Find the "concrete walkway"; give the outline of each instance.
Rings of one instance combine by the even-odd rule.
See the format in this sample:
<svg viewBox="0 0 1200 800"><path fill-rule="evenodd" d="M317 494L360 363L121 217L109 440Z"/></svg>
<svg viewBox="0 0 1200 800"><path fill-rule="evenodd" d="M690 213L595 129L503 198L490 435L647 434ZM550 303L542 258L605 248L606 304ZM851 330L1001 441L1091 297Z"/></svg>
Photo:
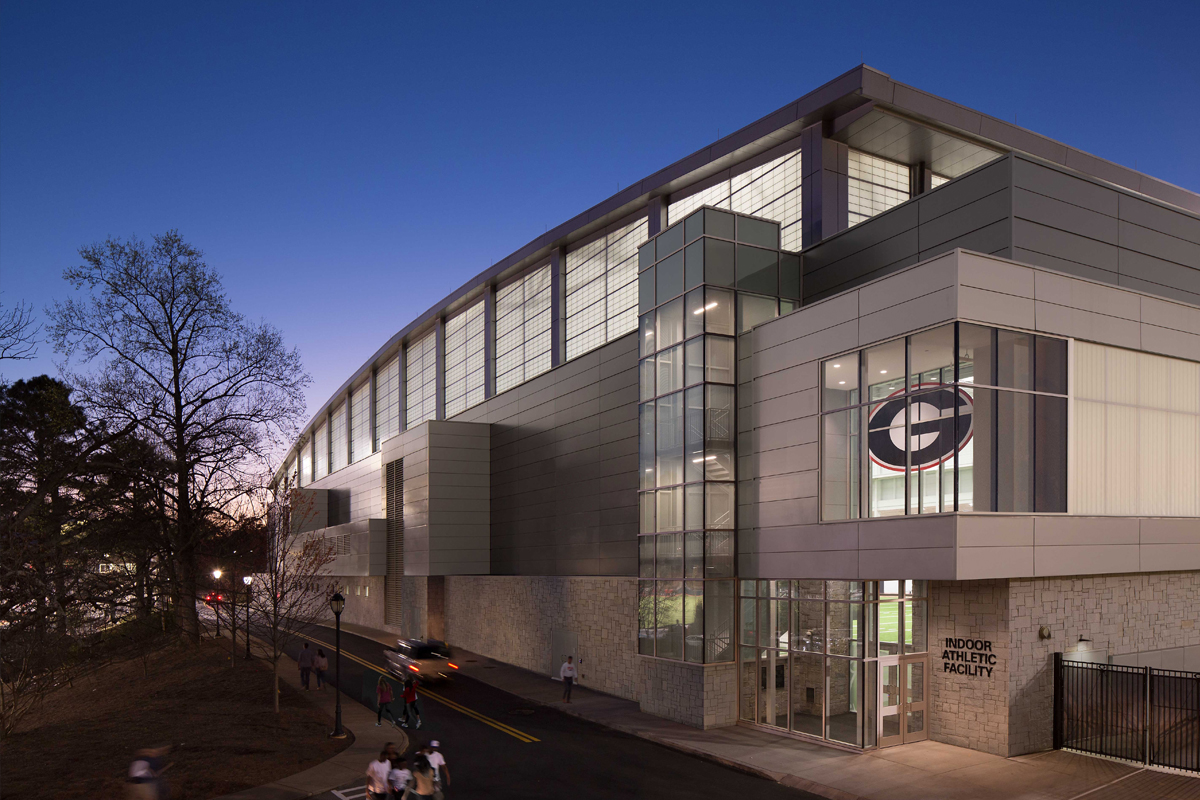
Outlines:
<svg viewBox="0 0 1200 800"><path fill-rule="evenodd" d="M400 754L408 750L408 739L403 731L390 725L375 727L375 713L342 693L342 716L344 729L348 732L351 743L347 748L324 762L304 771L265 785L226 795L214 800L297 800L344 786L352 782L365 783L366 769L369 762L376 759L387 742L394 742ZM280 681L290 685L333 718L336 704L336 692L332 684L323 690L304 691L300 682L299 672L294 660L284 657L280 662ZM311 682L315 687L315 676Z"/></svg>
<svg viewBox="0 0 1200 800"><path fill-rule="evenodd" d="M1131 765L1059 751L1006 758L930 741L862 753L849 752L739 726L703 731L643 713L637 703L577 686L570 704L561 703L561 684L547 677L455 647L455 659L463 674L525 699L556 708L565 713L834 800L994 800L1141 800L1200 800L1200 778L1140 769ZM394 633L343 623L344 630L391 646L397 638ZM360 773L378 745L362 750ZM252 795L267 800L269 795Z"/></svg>

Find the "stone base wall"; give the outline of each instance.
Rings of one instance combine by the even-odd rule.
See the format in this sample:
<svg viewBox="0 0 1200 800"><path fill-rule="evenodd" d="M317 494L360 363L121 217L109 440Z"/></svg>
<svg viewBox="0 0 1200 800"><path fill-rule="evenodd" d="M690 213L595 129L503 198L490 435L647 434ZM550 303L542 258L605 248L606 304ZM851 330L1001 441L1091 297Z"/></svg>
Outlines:
<svg viewBox="0 0 1200 800"><path fill-rule="evenodd" d="M339 589L346 598L346 603L341 618L343 623L354 624L376 628L380 627L384 617L385 590L384 585L385 580L381 575L372 577L338 577ZM328 616L332 623L332 613Z"/></svg>
<svg viewBox="0 0 1200 800"><path fill-rule="evenodd" d="M402 602L400 631L403 638L424 639L428 638L428 578L419 576L405 576L401 582L401 592ZM385 619L381 613L380 620Z"/></svg>
<svg viewBox="0 0 1200 800"><path fill-rule="evenodd" d="M641 657L642 679L639 702L642 711L695 727L706 729L736 724L737 705L737 664L704 665Z"/></svg>
<svg viewBox="0 0 1200 800"><path fill-rule="evenodd" d="M640 663L637 654L636 578L604 577L510 576L447 576L444 591L446 640L451 644L546 675L552 671L554 635L576 635L580 685L632 700L638 699Z"/></svg>
<svg viewBox="0 0 1200 800"><path fill-rule="evenodd" d="M1049 749L1052 745L1053 716L1053 653L1060 651L1069 654L1081 649L1102 651L1115 655L1200 644L1200 571L1096 576L1080 578L1013 579L1009 581L1009 611L1012 651L1008 756ZM1050 639L1040 640L1037 631L1044 625L1050 629ZM1080 636L1092 642L1080 644Z"/></svg>
<svg viewBox="0 0 1200 800"><path fill-rule="evenodd" d="M953 582L935 580L930 587L929 652L929 739L1003 756L1010 755L1009 692L1010 650L1008 581L1003 580ZM946 638L991 641L996 662L990 674L962 674L952 671L960 648L947 648Z"/></svg>

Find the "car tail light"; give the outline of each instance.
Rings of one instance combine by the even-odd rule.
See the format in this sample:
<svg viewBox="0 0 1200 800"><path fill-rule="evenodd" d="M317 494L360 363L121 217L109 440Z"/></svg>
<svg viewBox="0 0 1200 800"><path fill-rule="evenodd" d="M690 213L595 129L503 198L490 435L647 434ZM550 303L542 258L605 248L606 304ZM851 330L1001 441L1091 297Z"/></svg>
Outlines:
<svg viewBox="0 0 1200 800"><path fill-rule="evenodd" d="M458 666L452 663L449 663L448 661L448 666L452 668L457 670L458 668Z"/></svg>
<svg viewBox="0 0 1200 800"><path fill-rule="evenodd" d="M419 672L419 668L415 666L411 665L409 665L409 669L415 672Z"/></svg>

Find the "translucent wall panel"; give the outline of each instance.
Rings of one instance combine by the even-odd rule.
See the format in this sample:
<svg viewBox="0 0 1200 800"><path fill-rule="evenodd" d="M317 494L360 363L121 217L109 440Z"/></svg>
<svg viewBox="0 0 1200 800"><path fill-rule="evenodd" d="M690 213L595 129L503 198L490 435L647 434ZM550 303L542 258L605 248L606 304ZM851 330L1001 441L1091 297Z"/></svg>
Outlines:
<svg viewBox="0 0 1200 800"><path fill-rule="evenodd" d="M637 324L637 247L647 239L648 221L641 219L608 233L594 241L568 253L566 257L567 327L567 359L574 358L634 330Z"/></svg>
<svg viewBox="0 0 1200 800"><path fill-rule="evenodd" d="M305 440L300 446L300 457L301 473L300 480L302 485L306 486L314 480L311 440Z"/></svg>
<svg viewBox="0 0 1200 800"><path fill-rule="evenodd" d="M406 430L414 427L425 421L436 417L436 335L432 332L417 342L409 344L406 350Z"/></svg>
<svg viewBox="0 0 1200 800"><path fill-rule="evenodd" d="M734 176L702 191L668 204L668 224L673 224L701 206L709 205L780 222L781 249L797 251L801 249L801 152L797 150Z"/></svg>
<svg viewBox="0 0 1200 800"><path fill-rule="evenodd" d="M533 378L549 369L551 365L551 272L548 264L497 291L496 330L496 380L498 392L503 392Z"/></svg>
<svg viewBox="0 0 1200 800"><path fill-rule="evenodd" d="M1200 516L1200 363L1081 342L1075 344L1071 483L1074 496L1073 513L1160 516Z"/></svg>
<svg viewBox="0 0 1200 800"><path fill-rule="evenodd" d="M910 167L850 149L848 165L848 196L849 224L852 226L910 199Z"/></svg>
<svg viewBox="0 0 1200 800"><path fill-rule="evenodd" d="M446 322L445 387L445 416L449 418L485 400L485 344L484 303L480 301L466 311Z"/></svg>
<svg viewBox="0 0 1200 800"><path fill-rule="evenodd" d="M318 479L323 477L329 473L329 440L328 435L329 431L327 423L323 421L318 428L315 437L315 474L314 479Z"/></svg>
<svg viewBox="0 0 1200 800"><path fill-rule="evenodd" d="M373 449L370 414L370 386L369 381L365 381L352 391L351 400L351 461L357 461L371 454Z"/></svg>
<svg viewBox="0 0 1200 800"><path fill-rule="evenodd" d="M376 378L375 397L375 440L380 443L398 433L400 428L399 411L399 358L398 355L378 370Z"/></svg>
<svg viewBox="0 0 1200 800"><path fill-rule="evenodd" d="M931 174L931 184L930 188L936 188L946 183L952 179L936 174Z"/></svg>
<svg viewBox="0 0 1200 800"><path fill-rule="evenodd" d="M344 401L334 411L331 416L331 452L330 471L336 471L346 466L348 460L347 437L347 407Z"/></svg>

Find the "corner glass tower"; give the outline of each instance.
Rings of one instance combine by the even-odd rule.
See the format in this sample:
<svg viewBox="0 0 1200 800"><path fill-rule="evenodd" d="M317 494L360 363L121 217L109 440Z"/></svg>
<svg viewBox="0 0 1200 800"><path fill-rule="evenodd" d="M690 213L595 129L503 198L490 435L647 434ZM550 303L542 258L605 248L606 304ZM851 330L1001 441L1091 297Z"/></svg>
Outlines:
<svg viewBox="0 0 1200 800"><path fill-rule="evenodd" d="M779 223L705 207L658 234L639 249L639 486L640 496L639 585L639 654L698 663L730 662L735 659L736 623L737 433L737 336L755 325L797 308L800 301L800 258L780 250Z"/></svg>

